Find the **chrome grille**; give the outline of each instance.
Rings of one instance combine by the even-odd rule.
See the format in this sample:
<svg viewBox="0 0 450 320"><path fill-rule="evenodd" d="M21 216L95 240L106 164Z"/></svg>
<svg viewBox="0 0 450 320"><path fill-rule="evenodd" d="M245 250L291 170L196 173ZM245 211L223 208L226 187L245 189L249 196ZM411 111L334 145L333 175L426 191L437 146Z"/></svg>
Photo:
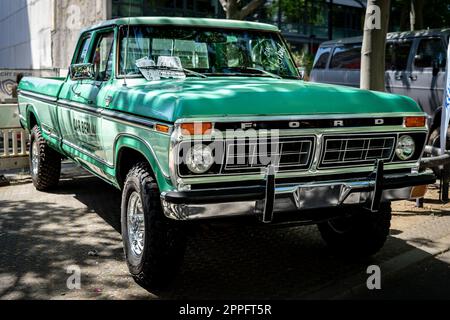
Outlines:
<svg viewBox="0 0 450 320"><path fill-rule="evenodd" d="M270 164L274 164L280 171L297 170L305 170L309 169L313 157L315 142L313 137L297 137L293 138L280 138L280 140L274 141L259 139L253 141L251 140L227 142L226 147L226 159L224 167L224 171L229 172L247 172L258 171Z"/></svg>
<svg viewBox="0 0 450 320"><path fill-rule="evenodd" d="M373 164L375 160L379 159L387 161L392 159L395 148L396 140L396 136L390 135L374 135L370 136L366 135L348 135L346 136L333 136L325 137L320 167L335 167Z"/></svg>

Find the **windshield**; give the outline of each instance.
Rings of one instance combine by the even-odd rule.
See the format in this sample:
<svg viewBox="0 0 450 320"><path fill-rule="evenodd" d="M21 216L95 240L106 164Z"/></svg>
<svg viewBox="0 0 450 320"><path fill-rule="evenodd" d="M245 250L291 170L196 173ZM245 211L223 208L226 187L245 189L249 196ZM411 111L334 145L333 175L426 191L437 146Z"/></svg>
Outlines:
<svg viewBox="0 0 450 320"><path fill-rule="evenodd" d="M131 26L129 32L129 40L127 44L128 27L120 28L120 54L119 75L140 76L140 71L136 65L136 61L147 57L156 62L160 56L174 56L179 58L183 68L207 75L224 75L269 76L274 75L286 78L298 78L298 74L288 51L279 35L273 32L197 28L172 26L168 27Z"/></svg>

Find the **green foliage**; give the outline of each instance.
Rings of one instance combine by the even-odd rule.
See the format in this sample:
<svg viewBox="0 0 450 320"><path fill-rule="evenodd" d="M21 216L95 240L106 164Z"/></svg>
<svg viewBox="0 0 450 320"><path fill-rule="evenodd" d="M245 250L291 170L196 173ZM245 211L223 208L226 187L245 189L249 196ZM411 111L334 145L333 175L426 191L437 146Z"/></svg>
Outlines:
<svg viewBox="0 0 450 320"><path fill-rule="evenodd" d="M313 66L314 58L315 57L306 50L301 50L303 51L292 51L292 54L295 62L298 67L301 67L305 69L305 79L308 79Z"/></svg>
<svg viewBox="0 0 450 320"><path fill-rule="evenodd" d="M429 28L437 28L450 27L450 2L447 0L414 0L416 18L415 29L417 30ZM409 16L411 5L411 0L391 0L392 6L390 25L390 31L406 31L410 30L410 16Z"/></svg>

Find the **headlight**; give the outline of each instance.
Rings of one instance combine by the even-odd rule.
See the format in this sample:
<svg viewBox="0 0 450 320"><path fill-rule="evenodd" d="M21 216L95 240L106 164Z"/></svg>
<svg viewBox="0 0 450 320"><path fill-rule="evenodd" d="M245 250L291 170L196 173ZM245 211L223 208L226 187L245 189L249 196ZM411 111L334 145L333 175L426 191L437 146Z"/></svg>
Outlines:
<svg viewBox="0 0 450 320"><path fill-rule="evenodd" d="M409 135L405 135L400 137L397 143L396 152L397 157L401 160L408 160L412 158L415 153L415 148L416 148L414 139L410 136Z"/></svg>
<svg viewBox="0 0 450 320"><path fill-rule="evenodd" d="M188 152L186 159L186 165L190 171L196 174L202 174L206 172L211 168L214 163L214 159L211 148L205 145L197 144L192 147Z"/></svg>

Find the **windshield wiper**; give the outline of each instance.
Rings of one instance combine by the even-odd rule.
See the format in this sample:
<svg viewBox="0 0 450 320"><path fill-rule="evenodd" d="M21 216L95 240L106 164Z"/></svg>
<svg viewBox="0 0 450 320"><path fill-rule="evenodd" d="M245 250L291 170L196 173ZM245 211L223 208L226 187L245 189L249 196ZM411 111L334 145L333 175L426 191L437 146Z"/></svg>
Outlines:
<svg viewBox="0 0 450 320"><path fill-rule="evenodd" d="M190 74L199 77L204 78L208 78L206 75L199 73L189 69L183 68L177 68L161 66L147 66L145 67L140 67L140 69L160 70L175 71L182 71L186 74Z"/></svg>
<svg viewBox="0 0 450 320"><path fill-rule="evenodd" d="M278 75L274 74L263 69L254 68L250 67L243 67L239 69L241 69L243 70L258 71L269 76L273 78L280 79L282 79L282 77Z"/></svg>
<svg viewBox="0 0 450 320"><path fill-rule="evenodd" d="M188 69L184 68L180 69L182 70L186 73L188 73L195 76L203 78L208 78L207 76L201 73L199 73L195 71ZM179 70L177 69L175 68L175 70Z"/></svg>

